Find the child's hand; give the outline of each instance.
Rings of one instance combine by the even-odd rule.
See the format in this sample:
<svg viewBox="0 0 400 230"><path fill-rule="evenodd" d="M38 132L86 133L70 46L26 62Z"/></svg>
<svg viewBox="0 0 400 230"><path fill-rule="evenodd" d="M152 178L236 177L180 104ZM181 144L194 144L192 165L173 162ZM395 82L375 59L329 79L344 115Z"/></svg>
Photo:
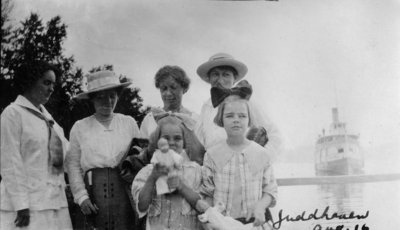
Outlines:
<svg viewBox="0 0 400 230"><path fill-rule="evenodd" d="M154 181L158 179L161 176L167 175L169 171L168 167L167 167L164 165L158 163L157 162L154 166L149 178L153 179Z"/></svg>
<svg viewBox="0 0 400 230"><path fill-rule="evenodd" d="M177 190L179 191L182 187L182 183L183 183L179 175L175 174L174 175L170 175L167 180L167 182L168 186L171 191L176 189Z"/></svg>

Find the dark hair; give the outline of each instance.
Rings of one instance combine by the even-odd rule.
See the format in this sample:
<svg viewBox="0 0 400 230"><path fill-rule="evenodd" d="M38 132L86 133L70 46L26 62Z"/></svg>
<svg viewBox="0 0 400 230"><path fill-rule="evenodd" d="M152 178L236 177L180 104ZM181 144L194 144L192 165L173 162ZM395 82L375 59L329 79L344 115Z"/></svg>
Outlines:
<svg viewBox="0 0 400 230"><path fill-rule="evenodd" d="M14 77L14 86L18 94L23 94L33 86L37 80L38 80L48 71L52 71L55 73L56 79L56 83L59 83L60 79L60 71L53 65L49 63L42 61L35 60L37 61L32 61L24 63L16 70Z"/></svg>
<svg viewBox="0 0 400 230"><path fill-rule="evenodd" d="M217 69L227 70L231 71L233 74L236 80L237 75L238 77L238 73L237 71L234 67L227 65L223 65L221 66L216 66L212 68L207 72L207 76L209 76L211 71L214 69L219 68Z"/></svg>
<svg viewBox="0 0 400 230"><path fill-rule="evenodd" d="M158 70L155 76L155 87L160 89L160 85L163 80L170 76L171 77L183 88L185 93L189 89L190 81L190 80L183 69L181 67L177 66L170 66L168 65L163 67Z"/></svg>

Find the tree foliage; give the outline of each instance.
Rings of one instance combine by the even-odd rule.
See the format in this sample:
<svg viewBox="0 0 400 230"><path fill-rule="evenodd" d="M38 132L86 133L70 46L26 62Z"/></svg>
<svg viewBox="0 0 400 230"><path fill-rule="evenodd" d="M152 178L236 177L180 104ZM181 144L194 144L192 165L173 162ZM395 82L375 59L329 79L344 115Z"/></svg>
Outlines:
<svg viewBox="0 0 400 230"><path fill-rule="evenodd" d="M82 81L84 74L83 69L76 67L74 56L66 56L64 53L63 43L67 37L67 25L63 23L59 16L52 17L48 22L44 23L37 13L33 13L18 25L14 28L7 24L12 5L3 9L4 4L2 0L2 12L1 21L2 37L1 48L0 103L0 113L9 104L14 101L17 95L13 89L13 76L16 70L20 67L22 63L34 60L42 60L53 64L61 71L61 76L60 81L48 103L45 105L54 118L64 129L67 134L75 121L84 117L93 112L93 108L86 102L80 102L72 98L82 91ZM122 93L116 111L132 116L140 123L144 116L147 110L141 111L142 105L142 99L139 95L139 89L135 88L129 88ZM113 65L105 65L91 69L90 72L102 69L113 69ZM126 81L127 77L121 76L121 81Z"/></svg>

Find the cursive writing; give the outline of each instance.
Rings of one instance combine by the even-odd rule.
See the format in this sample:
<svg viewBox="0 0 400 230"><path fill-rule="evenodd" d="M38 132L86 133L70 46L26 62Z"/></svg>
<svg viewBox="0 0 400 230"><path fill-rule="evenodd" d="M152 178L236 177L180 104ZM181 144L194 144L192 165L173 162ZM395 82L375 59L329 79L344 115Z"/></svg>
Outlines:
<svg viewBox="0 0 400 230"><path fill-rule="evenodd" d="M278 215L279 219L279 220L273 223L273 227L277 229L281 227L283 221L290 222L304 221L315 220L323 219L327 220L338 219L364 219L368 217L369 215L369 211L366 211L365 215L361 215L355 214L353 210L348 214L339 214L335 212L331 214L328 213L330 207L328 205L321 214L318 214L319 210L317 208L313 213L307 214L306 215L306 211L303 211L302 214L295 216L297 217L292 217L289 215L287 215L283 217L283 210L280 210Z"/></svg>

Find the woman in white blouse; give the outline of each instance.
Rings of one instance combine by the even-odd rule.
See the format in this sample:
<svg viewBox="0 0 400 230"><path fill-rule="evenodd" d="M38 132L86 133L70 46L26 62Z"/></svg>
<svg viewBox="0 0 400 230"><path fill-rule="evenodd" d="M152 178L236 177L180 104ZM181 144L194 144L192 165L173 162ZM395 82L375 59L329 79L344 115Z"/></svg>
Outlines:
<svg viewBox="0 0 400 230"><path fill-rule="evenodd" d="M112 71L100 71L88 75L88 90L76 97L81 99L88 98L93 103L95 111L93 115L76 122L72 128L70 134L70 150L67 156L67 166L71 188L76 203L80 205L82 212L86 215L88 224L95 228L122 229L132 228L134 217L133 211L130 205L129 198L124 188L124 184L120 177L116 168L129 147L131 140L135 137L139 137L139 130L135 120L131 117L113 112L117 102L120 91L131 83L120 83L118 77Z"/></svg>
<svg viewBox="0 0 400 230"><path fill-rule="evenodd" d="M198 115L182 106L182 98L184 94L188 91L190 84L190 80L183 69L178 66L168 66L168 65L159 69L156 74L154 78L155 87L160 91L161 98L163 102L163 107L153 107L150 112L146 115L141 124L140 131L143 137L149 139L150 135L154 132L157 126L157 123L154 117L161 112L172 112L188 114L190 116L197 122Z"/></svg>
<svg viewBox="0 0 400 230"><path fill-rule="evenodd" d="M1 163L0 172L2 179L0 186L0 229L50 229L55 230L60 229L72 229L65 192L63 161L68 143L64 136L63 130L53 119L43 105L48 101L53 91L58 77L56 69L47 63L39 61L22 65L15 75L14 84L20 94L15 101L6 108L1 115L1 134L0 153Z"/></svg>
<svg viewBox="0 0 400 230"><path fill-rule="evenodd" d="M188 91L190 84L190 80L183 69L178 66L171 66L167 65L159 69L156 74L154 79L156 88L159 89L163 105L162 107L152 107L150 111L143 120L140 128L141 136L146 139L149 139L152 133L156 130L157 124L156 120L157 120L159 116L165 116L165 113L178 113L185 114L191 117L196 124L198 120L198 115L182 106L182 96ZM146 150L138 157L145 163L149 163L153 152ZM193 160L202 165L205 149L198 151L197 156L191 156Z"/></svg>

